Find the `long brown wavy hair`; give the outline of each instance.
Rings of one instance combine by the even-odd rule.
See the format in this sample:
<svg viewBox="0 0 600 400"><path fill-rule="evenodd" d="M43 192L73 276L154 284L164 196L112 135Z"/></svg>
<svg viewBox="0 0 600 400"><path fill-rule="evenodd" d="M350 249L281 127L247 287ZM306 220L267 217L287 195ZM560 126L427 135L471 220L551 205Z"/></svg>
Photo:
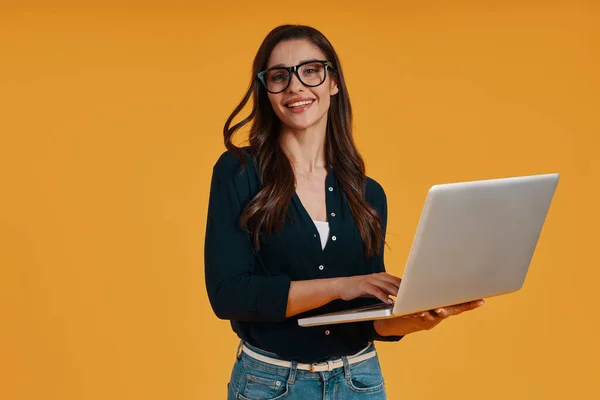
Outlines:
<svg viewBox="0 0 600 400"><path fill-rule="evenodd" d="M364 162L355 145L352 133L352 111L348 92L338 57L332 45L322 33L312 27L301 25L282 25L274 29L265 37L253 61L252 79L246 94L224 124L224 140L226 148L237 156L244 166L246 159L244 152L232 143L232 138L236 131L251 122L249 138L251 156L256 160L260 176L262 187L242 212L239 225L248 229L253 238L254 248L259 249L259 236L262 229L268 236L272 231L281 229L284 223L289 203L294 195L296 182L292 166L278 143L281 124L270 103L266 91L257 80L257 74L266 68L268 60L273 49L279 42L297 39L308 40L319 48L333 65L332 72L337 82L339 90L332 98L328 112L325 145L326 163L332 165L341 188L347 199L354 220L365 244L365 257L367 258L379 252L384 240L381 233L381 220L375 209L369 205L365 199L366 178ZM250 114L244 119L232 126L232 121L246 105L252 96L252 106Z"/></svg>

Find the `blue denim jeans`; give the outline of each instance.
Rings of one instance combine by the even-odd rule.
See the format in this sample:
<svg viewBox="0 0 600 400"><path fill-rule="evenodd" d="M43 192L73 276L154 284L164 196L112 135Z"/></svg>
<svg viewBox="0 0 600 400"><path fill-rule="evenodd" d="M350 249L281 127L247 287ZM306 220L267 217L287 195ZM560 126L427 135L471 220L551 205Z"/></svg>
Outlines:
<svg viewBox="0 0 600 400"><path fill-rule="evenodd" d="M230 380L227 386L228 391L227 400L358 400L362 399L379 400L386 400L385 386L378 358L377 356L349 366L344 356L344 366L325 372L313 372L297 369L294 362L291 368L277 366L257 360L242 352L238 356L233 368ZM277 355L254 347L244 343L250 349L260 354L273 358L280 359ZM367 351L376 350L372 343Z"/></svg>

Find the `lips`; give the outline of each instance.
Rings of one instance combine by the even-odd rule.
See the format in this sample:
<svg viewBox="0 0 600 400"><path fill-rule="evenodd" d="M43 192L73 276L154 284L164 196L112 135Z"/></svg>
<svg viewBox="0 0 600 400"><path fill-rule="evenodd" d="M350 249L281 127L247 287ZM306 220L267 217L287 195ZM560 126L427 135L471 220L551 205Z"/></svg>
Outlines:
<svg viewBox="0 0 600 400"><path fill-rule="evenodd" d="M314 101L314 99L291 99L293 100L285 104L285 107L295 109L293 108L298 108L306 106L312 104Z"/></svg>

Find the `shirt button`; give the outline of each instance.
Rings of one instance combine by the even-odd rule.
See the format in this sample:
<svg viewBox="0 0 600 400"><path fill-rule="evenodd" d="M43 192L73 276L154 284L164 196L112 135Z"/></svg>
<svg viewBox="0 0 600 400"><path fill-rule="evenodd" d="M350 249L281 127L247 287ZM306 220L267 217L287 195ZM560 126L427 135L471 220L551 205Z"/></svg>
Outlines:
<svg viewBox="0 0 600 400"><path fill-rule="evenodd" d="M333 217L335 217L336 214L332 212L330 215Z"/></svg>
<svg viewBox="0 0 600 400"><path fill-rule="evenodd" d="M332 236L332 240L335 241L336 241L337 237L336 239L336 236Z"/></svg>
<svg viewBox="0 0 600 400"><path fill-rule="evenodd" d="M313 234L313 237L316 238L318 236L315 234Z"/></svg>
<svg viewBox="0 0 600 400"><path fill-rule="evenodd" d="M324 266L323 265L319 265L318 269L319 267L319 270L323 270L324 268Z"/></svg>
<svg viewBox="0 0 600 400"><path fill-rule="evenodd" d="M331 332L328 330L326 330L325 333L326 335L330 335Z"/></svg>
<svg viewBox="0 0 600 400"><path fill-rule="evenodd" d="M331 193L333 191L333 187L329 187L328 189Z"/></svg>

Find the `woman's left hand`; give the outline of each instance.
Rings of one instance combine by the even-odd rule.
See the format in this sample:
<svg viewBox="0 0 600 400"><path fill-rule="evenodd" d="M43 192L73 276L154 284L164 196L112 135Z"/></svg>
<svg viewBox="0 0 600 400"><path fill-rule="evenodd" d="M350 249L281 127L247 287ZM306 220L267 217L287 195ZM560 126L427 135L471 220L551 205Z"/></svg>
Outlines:
<svg viewBox="0 0 600 400"><path fill-rule="evenodd" d="M486 303L482 299L476 301L468 302L446 307L396 318L377 320L374 323L375 328L378 333L383 336L400 336L420 331L432 329L445 319L451 316L455 316L467 311L477 308Z"/></svg>

